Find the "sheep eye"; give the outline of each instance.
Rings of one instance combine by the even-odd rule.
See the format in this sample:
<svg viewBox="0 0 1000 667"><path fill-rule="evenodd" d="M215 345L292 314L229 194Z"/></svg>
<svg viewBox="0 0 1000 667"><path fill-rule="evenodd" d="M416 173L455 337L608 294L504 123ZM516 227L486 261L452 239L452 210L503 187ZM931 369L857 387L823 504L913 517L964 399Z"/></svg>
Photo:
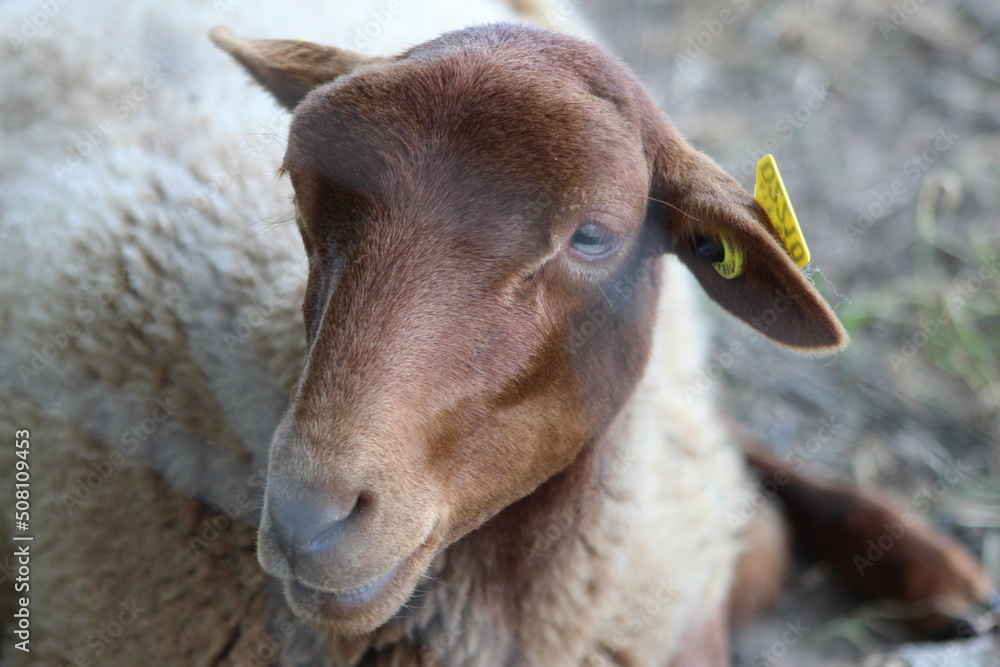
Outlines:
<svg viewBox="0 0 1000 667"><path fill-rule="evenodd" d="M581 227L574 235L571 240L572 247L589 258L594 258L602 256L610 252L616 246L616 238L614 234L606 229L593 223L589 223Z"/></svg>

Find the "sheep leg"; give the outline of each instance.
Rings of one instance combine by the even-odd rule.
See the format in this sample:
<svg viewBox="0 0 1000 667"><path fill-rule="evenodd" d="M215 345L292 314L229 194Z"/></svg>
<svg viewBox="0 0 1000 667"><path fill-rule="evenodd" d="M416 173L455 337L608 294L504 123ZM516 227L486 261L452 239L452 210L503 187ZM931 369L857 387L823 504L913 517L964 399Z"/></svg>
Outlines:
<svg viewBox="0 0 1000 667"><path fill-rule="evenodd" d="M901 601L907 610L909 630L920 638L943 638L975 634L969 620L982 613L994 593L994 583L973 556L959 543L931 525L917 511L908 511L878 493L804 475L755 447L745 447L746 458L761 480L775 482L771 487L783 504L794 536L804 552L825 561L846 585L865 598Z"/></svg>

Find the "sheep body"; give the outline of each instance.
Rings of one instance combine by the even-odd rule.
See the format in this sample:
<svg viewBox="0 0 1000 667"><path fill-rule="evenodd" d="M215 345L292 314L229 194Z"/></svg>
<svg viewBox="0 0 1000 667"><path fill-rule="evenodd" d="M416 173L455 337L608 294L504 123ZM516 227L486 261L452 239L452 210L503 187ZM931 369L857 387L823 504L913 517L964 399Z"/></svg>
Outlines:
<svg viewBox="0 0 1000 667"><path fill-rule="evenodd" d="M357 29L389 6L381 3L302 3L294 11L259 3L126 3L60 7L47 25L23 43L7 40L1 47L3 241L0 429L32 429L32 653L14 652L9 628L3 659L11 664L143 664L155 655L155 664L349 664L367 649L366 642L326 641L291 617L255 561L253 528L267 444L304 354L300 307L306 266L297 231L283 223L290 188L274 176L288 119L204 38L208 27L221 21L250 36L290 35L385 54L465 24L511 17L509 7L485 2L446 5L446 12L403 10L362 44ZM687 273L671 260L649 372L617 426L623 434L612 477L596 481L599 498L564 536L558 527L535 544L539 566L563 572L565 580L555 591L525 591L534 603L517 629L493 624L470 553L476 540L444 552L431 571L449 574L451 586L427 586L428 605L374 640L389 647L399 637L428 648L445 664L498 664L517 655L533 664L603 664L615 657L653 665L676 650L686 628L720 607L739 546L725 520L743 483L739 459L712 418L709 393L690 403L681 392L697 380L704 337L690 299ZM18 25L36 9L29 2L0 6L5 25ZM392 660L405 665L430 654L400 647ZM14 448L3 447L0 462L12 470Z"/></svg>

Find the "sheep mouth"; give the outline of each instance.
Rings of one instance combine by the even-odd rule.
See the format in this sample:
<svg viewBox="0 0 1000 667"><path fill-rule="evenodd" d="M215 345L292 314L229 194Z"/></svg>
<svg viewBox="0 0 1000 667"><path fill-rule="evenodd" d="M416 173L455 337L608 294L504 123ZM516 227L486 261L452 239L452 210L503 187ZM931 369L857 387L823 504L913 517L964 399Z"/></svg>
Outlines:
<svg viewBox="0 0 1000 667"><path fill-rule="evenodd" d="M384 623L406 603L434 553L430 545L425 543L415 551L384 572L358 587L345 591L334 591L317 588L293 578L285 581L285 595L294 613L302 619L314 625L340 634L357 635L371 632Z"/></svg>
<svg viewBox="0 0 1000 667"><path fill-rule="evenodd" d="M289 594L304 606L314 609L320 615L326 617L344 616L363 611L377 601L380 595L392 582L398 572L409 559L400 562L382 574L375 577L363 585L345 592L324 591L294 579L289 582Z"/></svg>

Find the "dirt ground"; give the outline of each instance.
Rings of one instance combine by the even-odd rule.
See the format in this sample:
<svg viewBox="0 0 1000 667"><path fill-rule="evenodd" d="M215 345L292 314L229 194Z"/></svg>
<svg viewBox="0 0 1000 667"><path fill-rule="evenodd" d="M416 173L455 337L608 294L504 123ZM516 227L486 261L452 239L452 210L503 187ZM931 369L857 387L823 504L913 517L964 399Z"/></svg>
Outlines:
<svg viewBox="0 0 1000 667"><path fill-rule="evenodd" d="M848 328L853 344L832 360L792 356L767 343L749 344L743 326L712 308L719 325L716 348L743 339L747 352L733 358L717 357L723 406L781 453L805 444L814 472L886 490L962 540L995 574L1000 574L1000 140L1000 7L994 0L934 1L666 0L585 0L578 4L614 50L640 73L685 135L753 191L753 163L766 152L774 154L814 257L807 270ZM891 613L841 598L820 569L808 568L794 576L789 596L770 617L743 631L737 645L737 665L1000 665L1000 642L993 636L952 644L896 647L885 642L882 623ZM781 638L795 624L808 629L792 645Z"/></svg>

